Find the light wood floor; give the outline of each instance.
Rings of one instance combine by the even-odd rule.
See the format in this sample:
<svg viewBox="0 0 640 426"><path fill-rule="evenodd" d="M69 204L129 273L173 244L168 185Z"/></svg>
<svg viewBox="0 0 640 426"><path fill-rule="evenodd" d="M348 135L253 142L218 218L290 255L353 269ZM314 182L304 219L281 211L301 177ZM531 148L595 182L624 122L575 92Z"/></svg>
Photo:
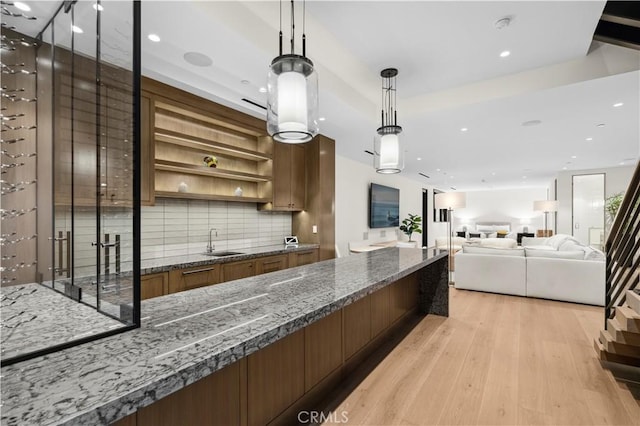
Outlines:
<svg viewBox="0 0 640 426"><path fill-rule="evenodd" d="M335 398L333 418L340 420L340 414L344 411L351 425L422 425L426 424L469 425L606 425L640 425L640 400L640 387L617 382L608 370L604 369L596 358L593 342L603 324L601 308L543 300L450 289L450 318L428 316L350 393Z"/></svg>

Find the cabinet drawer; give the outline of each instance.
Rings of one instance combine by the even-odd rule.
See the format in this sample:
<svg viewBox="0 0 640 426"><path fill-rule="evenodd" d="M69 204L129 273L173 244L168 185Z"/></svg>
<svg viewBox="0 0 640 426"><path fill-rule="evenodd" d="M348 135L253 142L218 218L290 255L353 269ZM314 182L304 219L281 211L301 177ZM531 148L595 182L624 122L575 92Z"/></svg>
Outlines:
<svg viewBox="0 0 640 426"><path fill-rule="evenodd" d="M223 282L249 277L255 275L254 260L250 261L243 261L224 264L222 266L222 280Z"/></svg>
<svg viewBox="0 0 640 426"><path fill-rule="evenodd" d="M169 272L169 293L173 293L192 289L213 284L216 284L220 282L220 265L217 264L176 270Z"/></svg>
<svg viewBox="0 0 640 426"><path fill-rule="evenodd" d="M314 250L294 252L289 254L289 267L293 267L305 265L317 262L319 257L318 249L314 249Z"/></svg>
<svg viewBox="0 0 640 426"><path fill-rule="evenodd" d="M256 275L286 269L288 268L288 257L285 253L284 255L268 256L269 257L260 258L256 260Z"/></svg>
<svg viewBox="0 0 640 426"><path fill-rule="evenodd" d="M163 273L145 275L141 276L140 280L141 288L141 300L143 300L161 296L167 294L168 294L168 273Z"/></svg>

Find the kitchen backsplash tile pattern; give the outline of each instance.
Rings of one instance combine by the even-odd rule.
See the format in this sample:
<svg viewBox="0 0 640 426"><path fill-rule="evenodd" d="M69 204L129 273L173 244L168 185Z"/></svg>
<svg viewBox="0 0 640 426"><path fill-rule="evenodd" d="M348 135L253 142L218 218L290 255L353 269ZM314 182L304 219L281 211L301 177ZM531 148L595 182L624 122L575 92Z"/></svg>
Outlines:
<svg viewBox="0 0 640 426"><path fill-rule="evenodd" d="M209 230L213 228L212 239L216 250L234 250L283 243L284 237L291 234L291 214L287 212L262 212L257 210L256 204L219 201L156 199L156 206L142 206L142 225L141 254L143 260L157 257L204 252L209 239Z"/></svg>
<svg viewBox="0 0 640 426"><path fill-rule="evenodd" d="M141 211L141 260L170 256L205 252L208 241L210 228L214 228L213 241L216 250L234 250L283 243L284 237L291 234L291 214L287 212L264 212L258 211L255 204L218 201L190 200L156 199L156 206L142 206ZM95 209L87 208L76 208L73 217L75 223L74 258L75 277L94 275L97 261L95 249L92 244L97 238ZM103 233L101 237L102 242L107 232L112 243L115 239L115 235L120 235L121 243L121 271L132 270L132 235L129 228L122 226L130 222L129 210L110 207L109 215L103 215L102 220ZM72 217L71 212L60 209L56 214L56 230L71 230ZM116 272L115 248L110 249L110 272ZM46 260L58 266L58 247L56 243L56 258ZM62 264L67 266L66 250L63 245ZM104 256L101 257L101 267L103 274L105 269Z"/></svg>

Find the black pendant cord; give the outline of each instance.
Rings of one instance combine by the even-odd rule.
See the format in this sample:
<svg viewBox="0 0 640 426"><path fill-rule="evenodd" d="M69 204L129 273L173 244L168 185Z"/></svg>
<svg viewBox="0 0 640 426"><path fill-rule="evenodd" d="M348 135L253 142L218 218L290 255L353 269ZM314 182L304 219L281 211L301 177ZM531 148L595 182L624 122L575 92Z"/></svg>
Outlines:
<svg viewBox="0 0 640 426"><path fill-rule="evenodd" d="M294 0L291 0L291 54L294 54L294 48L295 28L295 15L294 4Z"/></svg>
<svg viewBox="0 0 640 426"><path fill-rule="evenodd" d="M302 46L302 56L306 58L306 0L303 0L303 25Z"/></svg>
<svg viewBox="0 0 640 426"><path fill-rule="evenodd" d="M282 56L283 52L283 42L282 23L282 0L280 0L279 7L280 5L280 16L279 39L279 56Z"/></svg>

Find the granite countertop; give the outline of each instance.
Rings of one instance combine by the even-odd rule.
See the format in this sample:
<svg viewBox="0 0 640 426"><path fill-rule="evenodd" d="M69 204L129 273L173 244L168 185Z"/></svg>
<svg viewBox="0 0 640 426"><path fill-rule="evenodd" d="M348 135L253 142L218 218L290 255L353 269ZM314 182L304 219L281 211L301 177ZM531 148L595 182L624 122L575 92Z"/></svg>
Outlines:
<svg viewBox="0 0 640 426"><path fill-rule="evenodd" d="M160 255L156 256L152 259L141 260L141 275L164 272L177 269L238 261L247 260L270 255L274 255L298 251L302 251L319 248L319 244L300 244L297 246L286 246L283 244L247 248L231 249L227 251L240 252L240 254L231 256L219 257L204 255L202 251L177 255L173 252L169 256Z"/></svg>
<svg viewBox="0 0 640 426"><path fill-rule="evenodd" d="M403 248L387 248L380 250L317 263L142 301L143 326L138 329L2 368L2 400L1 421L3 425L48 424L108 424L160 399L377 290L445 256L430 250Z"/></svg>

